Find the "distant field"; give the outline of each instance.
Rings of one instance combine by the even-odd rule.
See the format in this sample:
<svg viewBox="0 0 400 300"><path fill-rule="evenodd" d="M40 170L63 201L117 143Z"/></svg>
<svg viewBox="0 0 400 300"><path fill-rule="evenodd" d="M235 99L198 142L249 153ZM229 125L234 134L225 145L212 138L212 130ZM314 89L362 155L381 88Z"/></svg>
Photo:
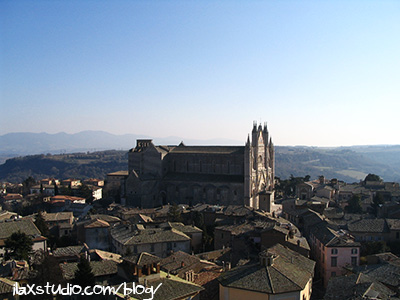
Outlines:
<svg viewBox="0 0 400 300"><path fill-rule="evenodd" d="M337 173L350 177L360 180L363 180L367 175L367 173L362 172L354 170L338 170Z"/></svg>

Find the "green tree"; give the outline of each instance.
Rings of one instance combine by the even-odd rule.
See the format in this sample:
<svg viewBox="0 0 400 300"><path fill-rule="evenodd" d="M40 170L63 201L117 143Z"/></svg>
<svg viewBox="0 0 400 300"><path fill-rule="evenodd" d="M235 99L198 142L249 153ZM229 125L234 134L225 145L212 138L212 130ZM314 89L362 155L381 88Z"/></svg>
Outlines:
<svg viewBox="0 0 400 300"><path fill-rule="evenodd" d="M82 184L79 188L78 192L80 197L85 198L87 203L92 203L93 201L94 200L92 191L88 185L84 184Z"/></svg>
<svg viewBox="0 0 400 300"><path fill-rule="evenodd" d="M64 287L66 283L63 277L61 269L59 263L55 257L46 253L42 253L40 258L35 261L33 265L34 273L34 278L30 279L30 284L35 284L38 286L44 286L48 283L56 285L62 284ZM46 294L40 295L41 299L52 299L50 300L56 299L62 299L62 295L54 295L44 293Z"/></svg>
<svg viewBox="0 0 400 300"><path fill-rule="evenodd" d="M385 203L385 201L383 195L380 193L376 193L376 194L373 198L373 203L371 203L372 211L372 212L376 217L378 214L378 209L381 205Z"/></svg>
<svg viewBox="0 0 400 300"><path fill-rule="evenodd" d="M363 242L361 247L361 251L360 255L363 256L364 256L381 253L390 252L390 247L383 241L374 241L372 242Z"/></svg>
<svg viewBox="0 0 400 300"><path fill-rule="evenodd" d="M95 279L93 271L89 261L82 255L80 258L80 261L77 266L78 268L75 272L75 276L73 280L73 283L80 286L85 287L94 286L95 284Z"/></svg>
<svg viewBox="0 0 400 300"><path fill-rule="evenodd" d="M58 186L55 180L53 180L54 191L54 195L59 195L59 191Z"/></svg>
<svg viewBox="0 0 400 300"><path fill-rule="evenodd" d="M348 202L348 206L345 208L348 213L361 213L362 211L361 200L361 196L357 194L358 195L353 195L353 196Z"/></svg>
<svg viewBox="0 0 400 300"><path fill-rule="evenodd" d="M204 226L204 218L202 213L198 211L194 211L192 217L193 222L195 226L199 228L203 228Z"/></svg>
<svg viewBox="0 0 400 300"><path fill-rule="evenodd" d="M41 234L46 237L49 237L49 229L47 225L43 216L42 212L39 212L37 215L35 222L36 227L40 230Z"/></svg>
<svg viewBox="0 0 400 300"><path fill-rule="evenodd" d="M182 221L181 211L178 205L174 203L174 204L170 206L168 213L168 220L172 222L182 222L183 220Z"/></svg>
<svg viewBox="0 0 400 300"><path fill-rule="evenodd" d="M13 233L9 238L5 240L5 248L6 252L5 256L6 260L11 259L24 260L28 260L29 256L32 252L33 241L32 240L28 235L22 232L18 231L18 232Z"/></svg>
<svg viewBox="0 0 400 300"><path fill-rule="evenodd" d="M381 177L375 174L370 173L365 177L364 182L371 181L382 181L382 179L380 178Z"/></svg>
<svg viewBox="0 0 400 300"><path fill-rule="evenodd" d="M36 180L31 176L30 176L24 180L22 184L23 186L23 194L26 195L30 193L30 191L31 187L37 184Z"/></svg>

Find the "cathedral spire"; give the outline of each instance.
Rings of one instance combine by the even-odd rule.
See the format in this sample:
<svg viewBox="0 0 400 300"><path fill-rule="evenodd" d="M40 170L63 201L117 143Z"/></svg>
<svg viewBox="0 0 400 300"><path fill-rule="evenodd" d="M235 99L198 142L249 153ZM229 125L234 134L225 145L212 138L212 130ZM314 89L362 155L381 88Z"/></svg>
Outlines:
<svg viewBox="0 0 400 300"><path fill-rule="evenodd" d="M264 127L263 131L266 132L268 132L267 126L267 122L264 122Z"/></svg>

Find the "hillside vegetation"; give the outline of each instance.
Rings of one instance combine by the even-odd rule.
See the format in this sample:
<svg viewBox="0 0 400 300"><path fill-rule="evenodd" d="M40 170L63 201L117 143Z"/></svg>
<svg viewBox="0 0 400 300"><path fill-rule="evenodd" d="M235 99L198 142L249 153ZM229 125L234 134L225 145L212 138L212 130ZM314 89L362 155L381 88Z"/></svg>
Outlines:
<svg viewBox="0 0 400 300"><path fill-rule="evenodd" d="M398 149L397 156L390 152L391 157L384 161L385 156L378 146L374 146L375 150L374 155L351 148L328 148L306 147L277 147L276 156L276 175L282 178L287 178L292 174L295 176L301 176L310 175L312 179L317 178L320 174L328 178L336 178L348 182L354 182L365 178L368 173L378 174L386 181L400 181L400 149ZM381 159L376 159L379 153Z"/></svg>
<svg viewBox="0 0 400 300"><path fill-rule="evenodd" d="M28 177L31 176L36 179L46 178L50 177L59 179L74 178L84 179L89 178L97 178L104 179L107 173L127 169L127 151L118 151L113 150L109 151L105 151L89 153L80 153L53 155L36 155L20 157L9 159L2 165L0 165L0 180L11 182L21 182Z"/></svg>

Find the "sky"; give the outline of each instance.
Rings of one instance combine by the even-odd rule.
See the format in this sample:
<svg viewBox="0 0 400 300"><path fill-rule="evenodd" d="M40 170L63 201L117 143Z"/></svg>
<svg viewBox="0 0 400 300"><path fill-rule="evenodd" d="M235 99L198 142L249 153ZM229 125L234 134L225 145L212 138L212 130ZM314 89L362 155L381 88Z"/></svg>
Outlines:
<svg viewBox="0 0 400 300"><path fill-rule="evenodd" d="M101 130L116 134L134 133L155 137L177 136L194 139L229 139L245 143L254 121L266 123L275 145L338 146L385 144L400 144L400 1L189 1L60 1L15 1L1 0L0 5L0 135L15 132L75 133L86 130Z"/></svg>

